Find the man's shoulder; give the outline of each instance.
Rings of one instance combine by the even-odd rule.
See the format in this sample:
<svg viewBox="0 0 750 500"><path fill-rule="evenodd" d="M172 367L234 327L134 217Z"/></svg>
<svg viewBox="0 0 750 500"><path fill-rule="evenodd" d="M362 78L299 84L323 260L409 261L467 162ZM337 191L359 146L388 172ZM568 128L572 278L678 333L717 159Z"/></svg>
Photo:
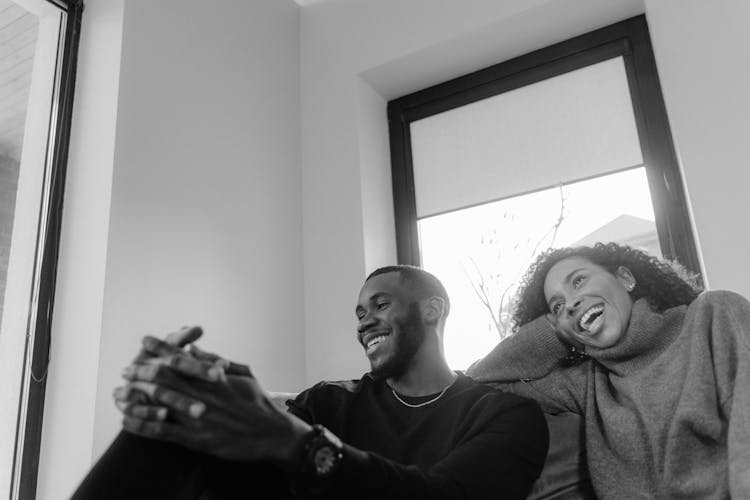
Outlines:
<svg viewBox="0 0 750 500"><path fill-rule="evenodd" d="M359 393L365 388L373 383L373 378L368 372L359 379L337 380L325 380L319 382L302 392L301 395L305 395L309 397L340 398L344 398L351 397Z"/></svg>
<svg viewBox="0 0 750 500"><path fill-rule="evenodd" d="M341 414L346 412L359 393L372 382L371 377L365 375L361 379L351 380L322 381L301 392L294 398L286 402L288 409L299 417L311 423L317 422L329 426L334 422L338 422Z"/></svg>
<svg viewBox="0 0 750 500"><path fill-rule="evenodd" d="M538 404L534 400L514 393L508 392L490 384L477 381L467 375L461 374L463 381L464 390L468 392L477 402L489 406L502 409L509 409L518 407L529 409L535 413L538 409Z"/></svg>

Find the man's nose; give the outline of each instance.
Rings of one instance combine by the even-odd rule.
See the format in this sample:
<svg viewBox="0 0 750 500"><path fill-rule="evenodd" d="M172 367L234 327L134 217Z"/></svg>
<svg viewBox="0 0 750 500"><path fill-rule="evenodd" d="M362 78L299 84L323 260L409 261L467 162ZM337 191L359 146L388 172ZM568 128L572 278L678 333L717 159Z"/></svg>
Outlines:
<svg viewBox="0 0 750 500"><path fill-rule="evenodd" d="M365 313L359 321L357 329L358 333L363 333L371 326L375 323L374 317L368 313Z"/></svg>

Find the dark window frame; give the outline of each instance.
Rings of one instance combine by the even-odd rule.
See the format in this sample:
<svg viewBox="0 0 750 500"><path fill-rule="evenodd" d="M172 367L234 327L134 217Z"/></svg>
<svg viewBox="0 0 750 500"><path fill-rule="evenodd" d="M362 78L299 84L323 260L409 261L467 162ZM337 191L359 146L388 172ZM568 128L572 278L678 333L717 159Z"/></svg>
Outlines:
<svg viewBox="0 0 750 500"><path fill-rule="evenodd" d="M46 213L40 212L40 224L37 235L38 254L35 263L36 287L37 299L31 318L35 318L34 324L29 323L28 328L33 330L33 345L26 343L23 367L30 366L31 377L27 379L25 367L21 387L28 387L28 396L25 402L21 399L19 406L17 430L24 429L24 435L19 454L19 433L16 437L15 453L11 481L11 499L14 491L18 492L19 498L36 498L45 394L50 348L52 316L53 310L62 218L64 189L66 176L77 60L83 4L83 0L45 0L66 13L65 34L57 63L59 74L59 87L56 116L50 116L50 124L54 126L54 135L48 138L48 147L53 148L50 163L44 166L49 170L49 186L45 192L47 197ZM26 421L20 421L23 411L25 403Z"/></svg>
<svg viewBox="0 0 750 500"><path fill-rule="evenodd" d="M420 266L420 256L410 135L411 122L619 56L623 56L643 159L654 209L655 220L663 257L678 260L692 272L699 273L700 267L679 167L662 95L645 16L641 15L617 23L393 100L388 103L388 116L398 263Z"/></svg>

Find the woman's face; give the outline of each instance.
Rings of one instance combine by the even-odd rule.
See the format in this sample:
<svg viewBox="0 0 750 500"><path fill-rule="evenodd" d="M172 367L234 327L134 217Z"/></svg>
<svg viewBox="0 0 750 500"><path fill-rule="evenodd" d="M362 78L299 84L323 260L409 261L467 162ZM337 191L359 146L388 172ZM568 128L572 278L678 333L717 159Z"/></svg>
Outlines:
<svg viewBox="0 0 750 500"><path fill-rule="evenodd" d="M629 322L633 303L628 291L635 283L633 276L627 268L621 266L615 274L583 257L572 256L558 262L548 271L544 284L544 293L550 312L548 317L563 338L574 345L581 345L602 348L611 347L618 343L626 330Z"/></svg>

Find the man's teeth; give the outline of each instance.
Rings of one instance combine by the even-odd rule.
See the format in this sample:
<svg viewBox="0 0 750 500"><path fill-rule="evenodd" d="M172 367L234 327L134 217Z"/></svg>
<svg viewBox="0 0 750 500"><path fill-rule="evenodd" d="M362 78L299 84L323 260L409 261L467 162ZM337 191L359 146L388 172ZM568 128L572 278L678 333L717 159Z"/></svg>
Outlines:
<svg viewBox="0 0 750 500"><path fill-rule="evenodd" d="M599 305L591 308L585 312L582 316L579 321L579 326L582 330L586 330L588 331L593 324L596 319L601 315L604 309L603 305Z"/></svg>
<svg viewBox="0 0 750 500"><path fill-rule="evenodd" d="M385 335L381 335L373 338L369 340L366 347L369 349L381 342L385 339Z"/></svg>

